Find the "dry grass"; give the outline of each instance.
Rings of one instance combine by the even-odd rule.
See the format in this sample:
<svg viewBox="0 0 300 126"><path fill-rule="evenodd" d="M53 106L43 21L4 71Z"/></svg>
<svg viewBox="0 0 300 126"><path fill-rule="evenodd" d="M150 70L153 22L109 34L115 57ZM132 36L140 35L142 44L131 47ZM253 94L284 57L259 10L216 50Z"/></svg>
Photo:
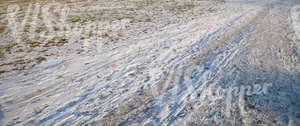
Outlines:
<svg viewBox="0 0 300 126"><path fill-rule="evenodd" d="M52 27L56 33L53 38L47 38L47 33L50 34L49 30L44 23L43 20L42 14L39 13L36 27L37 29L30 33L32 19L30 17L21 36L22 43L16 43L12 38L16 37L11 35L10 25L7 27L8 22L5 18L6 13L5 12L7 7L1 9L0 22L0 34L5 35L2 39L6 45L1 46L0 54L1 64L6 64L10 63L19 65L12 65L13 69L2 68L1 71L23 70L29 68L26 63L36 62L29 66L35 66L42 62L31 60L40 57L45 57L45 61L49 55L63 56L68 54L61 53L60 50L71 50L70 53L79 54L90 54L92 47L85 48L82 43L96 37L97 42L91 43L97 47L106 48L113 48L120 43L130 39L134 39L141 35L146 34L169 25L189 20L194 18L204 13L209 13L214 11L213 9L193 2L180 2L173 0L166 1L158 0L152 0L144 1L138 0L116 1L112 2L79 0L75 1L65 1L63 0L59 1L62 5L67 4L71 9L66 21L70 24L72 33L77 33L75 24L85 29L89 23L94 23L98 24L97 28L87 33L81 33L77 40L73 41L81 47L75 48L69 47L71 35L64 35L63 32L67 29L61 29L57 26ZM13 4L16 4L20 6L20 10L17 15L17 21L20 22L24 19L26 10L28 9L29 4L32 4L32 10L35 10L35 3L39 2L42 8L50 2L44 1L14 0L16 1L3 1L1 6ZM55 12L54 15L54 24L59 22L60 14ZM28 61L22 66L18 63L13 63L17 60L21 60ZM195 8L199 8L201 6L203 13L195 13ZM7 60L7 57L13 57L19 55L13 60ZM30 55L39 52L39 56L33 57ZM34 38L30 38L30 34L34 34ZM52 7L49 12L54 12ZM44 33L46 36L42 36ZM56 52L50 51L55 50ZM120 25L123 21L124 23Z"/></svg>

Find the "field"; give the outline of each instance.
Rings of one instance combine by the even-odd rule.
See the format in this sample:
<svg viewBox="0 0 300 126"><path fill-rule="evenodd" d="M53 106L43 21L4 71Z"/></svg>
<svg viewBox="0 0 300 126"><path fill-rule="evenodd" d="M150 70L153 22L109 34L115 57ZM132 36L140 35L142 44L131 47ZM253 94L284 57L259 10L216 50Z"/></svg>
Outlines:
<svg viewBox="0 0 300 126"><path fill-rule="evenodd" d="M114 1L104 0L61 0L53 1L13 0L1 0L0 5L0 125L151 125L250 125L283 125L300 126L300 3L295 0L190 0L186 1L174 0L118 0Z"/></svg>

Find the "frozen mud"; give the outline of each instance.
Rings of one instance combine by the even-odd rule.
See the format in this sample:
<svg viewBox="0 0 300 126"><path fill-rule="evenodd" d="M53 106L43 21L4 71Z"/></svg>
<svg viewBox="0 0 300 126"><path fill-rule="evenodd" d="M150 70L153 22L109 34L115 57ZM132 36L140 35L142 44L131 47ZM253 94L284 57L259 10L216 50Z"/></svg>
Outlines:
<svg viewBox="0 0 300 126"><path fill-rule="evenodd" d="M0 125L202 125L243 125L247 126L260 125L300 126L300 54L299 27L300 3L296 0L257 0L243 1L239 0L211 1L171 2L163 1L115 1L111 3L105 1L58 1L62 14L68 14L66 21L75 25L72 29L66 32L59 28L51 28L48 21L59 22L65 27L64 21L57 18L41 21L48 17L41 14L43 6L53 2L48 1L38 2L16 0L12 1L4 0L1 4L1 20L0 33L1 49L0 60ZM94 22L101 22L94 26L97 33L84 32L80 31L81 26L87 27ZM114 6L100 6L106 2ZM52 7L47 10L56 13ZM57 34L49 34L52 29ZM69 6L70 10L63 9Z"/></svg>

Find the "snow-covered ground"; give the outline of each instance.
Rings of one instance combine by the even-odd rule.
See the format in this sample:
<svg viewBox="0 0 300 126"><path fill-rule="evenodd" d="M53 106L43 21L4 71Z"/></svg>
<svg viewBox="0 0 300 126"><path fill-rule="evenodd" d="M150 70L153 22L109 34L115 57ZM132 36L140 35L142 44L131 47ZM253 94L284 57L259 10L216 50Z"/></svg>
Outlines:
<svg viewBox="0 0 300 126"><path fill-rule="evenodd" d="M16 0L12 1L6 0L0 4L0 43L1 47L0 60L0 125L151 125L283 125L296 126L300 125L300 43L297 32L299 23L297 19L299 3L295 0L265 0L191 1L187 2L173 1L140 1L136 0L116 1L84 1L34 2Z"/></svg>

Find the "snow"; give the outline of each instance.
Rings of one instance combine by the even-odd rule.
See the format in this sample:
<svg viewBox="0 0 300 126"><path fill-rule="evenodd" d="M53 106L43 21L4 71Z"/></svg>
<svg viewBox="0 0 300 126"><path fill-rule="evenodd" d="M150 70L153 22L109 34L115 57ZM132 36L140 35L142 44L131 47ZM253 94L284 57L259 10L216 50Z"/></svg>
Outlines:
<svg viewBox="0 0 300 126"><path fill-rule="evenodd" d="M0 6L12 5L12 12L3 12L4 16L0 19L7 27L1 34L1 66L0 71L4 71L0 76L0 125L7 125L164 125L287 125L296 126L300 124L300 66L299 43L296 38L297 34L296 1L272 0L236 1L221 1L167 2L156 1L148 3L141 1L116 2L116 7L110 7L103 1L72 1L55 3L56 9L47 2L34 3L13 1L4 3ZM26 17L26 9L31 16L40 12L40 16ZM54 25L58 26L58 31L50 32ZM49 10L45 9L38 9L48 5ZM54 14L69 15L67 18ZM28 26L31 32L25 32Z"/></svg>

